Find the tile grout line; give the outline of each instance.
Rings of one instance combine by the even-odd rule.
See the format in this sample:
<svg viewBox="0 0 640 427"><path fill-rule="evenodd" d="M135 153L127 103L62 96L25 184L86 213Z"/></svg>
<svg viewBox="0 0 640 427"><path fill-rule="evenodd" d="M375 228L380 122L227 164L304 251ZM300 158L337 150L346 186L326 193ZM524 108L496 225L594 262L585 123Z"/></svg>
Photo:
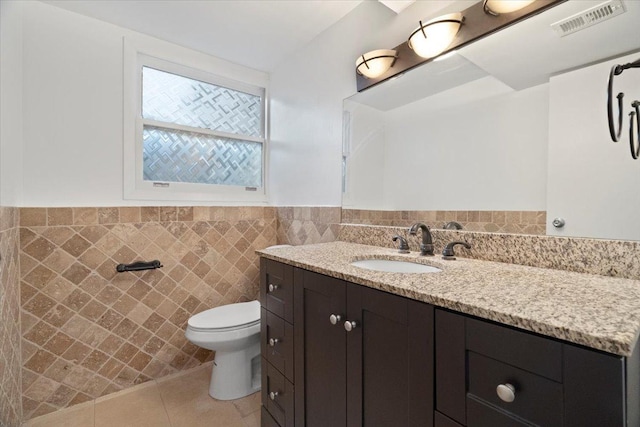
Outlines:
<svg viewBox="0 0 640 427"><path fill-rule="evenodd" d="M167 409L166 403L161 391L160 385L157 379L152 380L156 383L156 387L158 388L158 391L162 404L166 416L170 426L173 427L173 423L171 418Z"/></svg>

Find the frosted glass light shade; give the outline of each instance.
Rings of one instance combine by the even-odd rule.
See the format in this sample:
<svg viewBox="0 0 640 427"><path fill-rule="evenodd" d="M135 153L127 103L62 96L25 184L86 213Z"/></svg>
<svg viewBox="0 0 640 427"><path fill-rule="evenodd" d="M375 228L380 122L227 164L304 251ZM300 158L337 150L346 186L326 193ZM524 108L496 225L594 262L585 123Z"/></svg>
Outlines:
<svg viewBox="0 0 640 427"><path fill-rule="evenodd" d="M368 78L375 78L380 76L386 72L394 63L396 59L396 51L394 50L379 49L379 50L370 51L360 56L356 61L356 71L360 74Z"/></svg>
<svg viewBox="0 0 640 427"><path fill-rule="evenodd" d="M424 23L420 22L420 26L410 35L408 42L410 48L418 55L424 58L431 58L436 56L443 52L453 41L461 26L463 18L462 14L458 12L441 16Z"/></svg>
<svg viewBox="0 0 640 427"><path fill-rule="evenodd" d="M484 8L485 12L493 15L497 15L506 13L510 13L521 9L527 6L536 0L484 0Z"/></svg>

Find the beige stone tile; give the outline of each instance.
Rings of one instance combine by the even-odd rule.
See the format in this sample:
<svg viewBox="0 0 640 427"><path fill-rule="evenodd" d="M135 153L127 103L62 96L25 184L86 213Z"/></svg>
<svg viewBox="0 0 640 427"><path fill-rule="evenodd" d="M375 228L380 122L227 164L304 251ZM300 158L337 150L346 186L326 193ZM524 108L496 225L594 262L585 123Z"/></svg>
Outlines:
<svg viewBox="0 0 640 427"><path fill-rule="evenodd" d="M39 226L46 226L47 215L46 208L20 208L20 225L24 227Z"/></svg>
<svg viewBox="0 0 640 427"><path fill-rule="evenodd" d="M158 386L155 381L151 381L142 385L97 399L95 405L95 427L169 427L171 426L161 398Z"/></svg>
<svg viewBox="0 0 640 427"><path fill-rule="evenodd" d="M242 417L246 417L250 415L256 411L259 411L261 403L261 393L257 392L249 396L239 399L232 401L234 405L241 415Z"/></svg>
<svg viewBox="0 0 640 427"><path fill-rule="evenodd" d="M73 225L73 212L72 208L47 208L47 223L49 226L68 225Z"/></svg>
<svg viewBox="0 0 640 427"><path fill-rule="evenodd" d="M236 408L231 401L218 401L212 398L208 394L210 375L210 364L205 367L197 368L187 374L171 377L158 381L160 392L173 427L217 426L234 427L240 427L244 426L241 414ZM216 424L211 424L214 419Z"/></svg>
<svg viewBox="0 0 640 427"><path fill-rule="evenodd" d="M120 222L125 223L136 223L141 221L141 211L140 207L120 207Z"/></svg>
<svg viewBox="0 0 640 427"><path fill-rule="evenodd" d="M98 223L98 217L97 208L73 208L73 225L94 225Z"/></svg>
<svg viewBox="0 0 640 427"><path fill-rule="evenodd" d="M58 426L71 427L87 427L94 426L94 401L88 402L32 419L23 424L23 427L54 427Z"/></svg>
<svg viewBox="0 0 640 427"><path fill-rule="evenodd" d="M260 410L258 409L251 414L243 418L243 426L246 427L260 427L261 423L261 419Z"/></svg>

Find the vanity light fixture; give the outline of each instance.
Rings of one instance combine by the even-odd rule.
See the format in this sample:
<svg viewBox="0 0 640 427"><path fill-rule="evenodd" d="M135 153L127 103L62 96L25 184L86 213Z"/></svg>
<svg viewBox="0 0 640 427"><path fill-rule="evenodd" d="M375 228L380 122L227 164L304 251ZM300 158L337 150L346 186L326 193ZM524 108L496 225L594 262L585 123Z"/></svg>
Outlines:
<svg viewBox="0 0 640 427"><path fill-rule="evenodd" d="M420 26L410 34L408 41L409 47L418 55L423 58L432 58L439 55L449 47L457 34L464 19L463 15L459 12L441 16L424 23L420 20Z"/></svg>
<svg viewBox="0 0 640 427"><path fill-rule="evenodd" d="M490 15L494 16L498 16L502 14L510 13L521 9L529 5L536 0L483 0L483 6L484 12Z"/></svg>
<svg viewBox="0 0 640 427"><path fill-rule="evenodd" d="M357 73L368 78L375 78L380 76L392 67L395 62L397 57L397 52L394 50L381 49L377 50L371 51L360 56L356 61L356 69Z"/></svg>

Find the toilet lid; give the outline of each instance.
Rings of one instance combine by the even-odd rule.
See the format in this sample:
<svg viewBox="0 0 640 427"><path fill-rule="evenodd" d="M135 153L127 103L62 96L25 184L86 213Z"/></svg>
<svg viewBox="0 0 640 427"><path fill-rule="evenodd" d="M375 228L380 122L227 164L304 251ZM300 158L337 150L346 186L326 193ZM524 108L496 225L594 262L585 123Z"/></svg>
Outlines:
<svg viewBox="0 0 640 427"><path fill-rule="evenodd" d="M236 327L256 322L260 320L260 305L258 301L251 301L249 302L231 304L217 307L204 311L193 316L188 321L188 325L193 328L204 329L219 329Z"/></svg>

